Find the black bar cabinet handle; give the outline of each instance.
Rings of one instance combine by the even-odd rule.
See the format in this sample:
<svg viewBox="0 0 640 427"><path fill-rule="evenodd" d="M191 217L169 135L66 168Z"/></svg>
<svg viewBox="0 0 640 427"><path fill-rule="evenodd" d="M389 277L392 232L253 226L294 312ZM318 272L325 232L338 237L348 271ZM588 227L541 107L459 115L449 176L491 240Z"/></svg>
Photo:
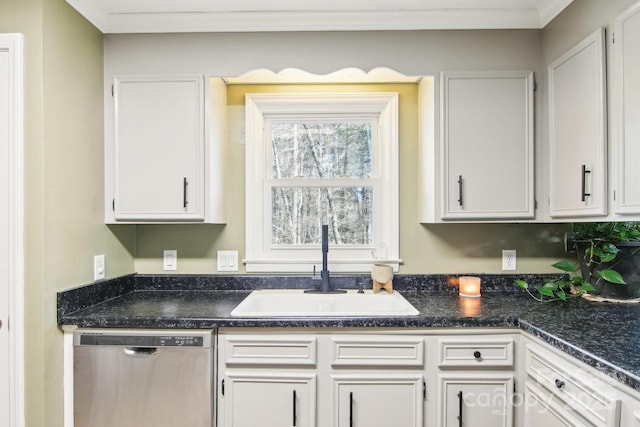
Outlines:
<svg viewBox="0 0 640 427"><path fill-rule="evenodd" d="M459 197L458 202L460 207L464 206L463 205L463 182L462 175L459 175L459 177L457 183L458 183Z"/></svg>
<svg viewBox="0 0 640 427"><path fill-rule="evenodd" d="M350 392L349 412L349 426L352 427L353 427L353 392Z"/></svg>
<svg viewBox="0 0 640 427"><path fill-rule="evenodd" d="M297 413L296 400L297 402L296 390L293 390L293 427L296 427L297 423Z"/></svg>
<svg viewBox="0 0 640 427"><path fill-rule="evenodd" d="M187 194L188 181L186 177L184 177L183 180L183 208L186 208L188 203Z"/></svg>
<svg viewBox="0 0 640 427"><path fill-rule="evenodd" d="M457 418L458 418L459 423L459 427L462 427L463 425L463 392L461 391L459 391L457 397L458 395L459 405L459 414Z"/></svg>
<svg viewBox="0 0 640 427"><path fill-rule="evenodd" d="M591 196L591 194L586 192L586 175L591 173L591 171L586 169L586 165L582 165L581 182L581 201L585 201L587 196Z"/></svg>

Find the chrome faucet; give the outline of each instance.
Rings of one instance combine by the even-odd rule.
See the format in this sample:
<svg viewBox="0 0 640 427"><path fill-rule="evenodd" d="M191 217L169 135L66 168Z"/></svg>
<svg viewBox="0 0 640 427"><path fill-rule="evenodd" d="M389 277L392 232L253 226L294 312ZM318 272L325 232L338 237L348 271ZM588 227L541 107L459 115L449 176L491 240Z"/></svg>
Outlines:
<svg viewBox="0 0 640 427"><path fill-rule="evenodd" d="M345 293L345 290L339 290L335 289L335 286L331 284L330 278L330 274L328 268L328 225L324 224L326 225L322 225L322 264L321 277L322 283L319 289L312 289L304 291L307 293Z"/></svg>

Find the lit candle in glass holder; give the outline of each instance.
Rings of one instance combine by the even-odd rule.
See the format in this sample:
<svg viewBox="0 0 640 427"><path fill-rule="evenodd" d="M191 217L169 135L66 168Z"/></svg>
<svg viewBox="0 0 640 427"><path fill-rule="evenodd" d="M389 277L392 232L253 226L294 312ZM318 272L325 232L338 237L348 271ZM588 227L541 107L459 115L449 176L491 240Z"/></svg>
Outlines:
<svg viewBox="0 0 640 427"><path fill-rule="evenodd" d="M463 297L480 297L481 284L481 280L479 277L467 276L460 276L459 279L459 295Z"/></svg>

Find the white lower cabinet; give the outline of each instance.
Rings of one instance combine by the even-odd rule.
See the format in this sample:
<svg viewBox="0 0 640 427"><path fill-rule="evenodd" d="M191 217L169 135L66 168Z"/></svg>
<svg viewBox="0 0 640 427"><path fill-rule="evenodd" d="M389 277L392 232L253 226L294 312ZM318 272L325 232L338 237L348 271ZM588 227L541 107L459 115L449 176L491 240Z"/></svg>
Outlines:
<svg viewBox="0 0 640 427"><path fill-rule="evenodd" d="M278 334L258 334L252 333L221 335L218 342L219 348L218 427L280 427L284 426L307 427L316 426L317 384L317 339L314 335Z"/></svg>
<svg viewBox="0 0 640 427"><path fill-rule="evenodd" d="M512 427L514 420L513 401L515 377L515 349L518 336L512 333L499 333L499 331L481 331L477 333L451 334L437 337L437 360L438 364L437 381L437 426L446 427Z"/></svg>
<svg viewBox="0 0 640 427"><path fill-rule="evenodd" d="M439 411L438 426L447 427L471 427L475 426L513 427L513 396L514 378L513 374L481 373L483 374L460 374L440 375L438 387Z"/></svg>
<svg viewBox="0 0 640 427"><path fill-rule="evenodd" d="M220 419L219 425L231 427L276 427L289 426L304 427L315 426L316 410L316 374L312 372L244 372L244 369L227 371L223 379L224 388L221 392L224 398L224 411L225 417Z"/></svg>
<svg viewBox="0 0 640 427"><path fill-rule="evenodd" d="M525 392L526 398L524 408L524 427L536 427L540 426L549 427L582 427L586 425L566 410L560 402L550 399L549 395L528 381L525 386Z"/></svg>
<svg viewBox="0 0 640 427"><path fill-rule="evenodd" d="M579 362L563 356L556 350L552 350L543 344L527 339L524 351L525 363L525 391L523 403L524 411L524 427L535 427L543 425L547 427L565 426L580 427L616 427L621 426L622 393L613 386L615 380L606 376Z"/></svg>
<svg viewBox="0 0 640 427"><path fill-rule="evenodd" d="M331 375L333 384L333 409L334 419L331 425L338 427L356 427L389 426L416 427L423 426L423 373L406 374L386 373L365 373L350 372L348 373Z"/></svg>
<svg viewBox="0 0 640 427"><path fill-rule="evenodd" d="M530 335L510 328L477 328L387 329L371 332L367 329L239 328L221 328L218 335L217 416L219 427L543 427L640 427L640 393Z"/></svg>
<svg viewBox="0 0 640 427"><path fill-rule="evenodd" d="M424 337L420 335L327 333L323 331L262 330L245 333L241 330L235 329L228 333L222 329L219 336L219 362L218 425L226 427L317 426L352 427L424 427Z"/></svg>

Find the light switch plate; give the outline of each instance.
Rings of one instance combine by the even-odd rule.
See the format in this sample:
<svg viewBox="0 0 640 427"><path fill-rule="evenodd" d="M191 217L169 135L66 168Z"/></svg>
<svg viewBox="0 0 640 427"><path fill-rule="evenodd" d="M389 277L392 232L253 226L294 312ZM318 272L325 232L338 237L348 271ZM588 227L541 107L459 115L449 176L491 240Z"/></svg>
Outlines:
<svg viewBox="0 0 640 427"><path fill-rule="evenodd" d="M163 254L164 268L165 271L172 271L177 270L177 250L164 250Z"/></svg>
<svg viewBox="0 0 640 427"><path fill-rule="evenodd" d="M98 280L106 278L105 277L105 256L103 255L98 255L94 256L94 280Z"/></svg>
<svg viewBox="0 0 640 427"><path fill-rule="evenodd" d="M217 251L217 270L229 272L230 271L238 271L238 251Z"/></svg>

